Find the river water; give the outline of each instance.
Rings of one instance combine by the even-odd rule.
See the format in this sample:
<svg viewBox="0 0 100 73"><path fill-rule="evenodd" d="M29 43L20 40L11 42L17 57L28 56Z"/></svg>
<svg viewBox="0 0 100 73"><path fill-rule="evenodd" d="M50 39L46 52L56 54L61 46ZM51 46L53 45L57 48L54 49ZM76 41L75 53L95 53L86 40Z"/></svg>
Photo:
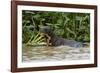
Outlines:
<svg viewBox="0 0 100 73"><path fill-rule="evenodd" d="M90 57L90 48L88 47L75 48L66 46L50 47L49 45L49 47L45 46L31 46L23 45L22 52L22 61L24 62L28 62L33 61L31 62L36 61L51 61L66 60L83 60L91 58Z"/></svg>

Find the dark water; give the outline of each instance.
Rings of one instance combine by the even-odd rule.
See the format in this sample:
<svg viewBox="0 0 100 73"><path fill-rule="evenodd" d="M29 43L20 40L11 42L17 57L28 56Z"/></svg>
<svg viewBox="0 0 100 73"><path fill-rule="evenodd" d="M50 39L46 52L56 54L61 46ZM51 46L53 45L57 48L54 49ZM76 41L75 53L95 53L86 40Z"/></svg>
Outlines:
<svg viewBox="0 0 100 73"><path fill-rule="evenodd" d="M90 48L88 47L76 48L65 46L54 47L40 46L31 46L23 45L22 57L23 59L22 58L23 62L36 61L52 61L57 60L55 61L60 60L66 60L64 59L69 60L78 60L89 59L90 57Z"/></svg>

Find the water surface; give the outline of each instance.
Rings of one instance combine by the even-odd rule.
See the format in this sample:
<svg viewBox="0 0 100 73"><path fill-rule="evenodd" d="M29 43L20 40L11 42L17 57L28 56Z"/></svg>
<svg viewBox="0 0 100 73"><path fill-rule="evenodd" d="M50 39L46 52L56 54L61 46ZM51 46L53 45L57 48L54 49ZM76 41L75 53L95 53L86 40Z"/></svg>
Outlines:
<svg viewBox="0 0 100 73"><path fill-rule="evenodd" d="M22 60L23 62L38 61L51 61L66 60L83 60L91 58L90 57L90 48L88 47L75 48L66 46L50 47L49 45L49 47L45 46L31 46L23 45L22 56Z"/></svg>

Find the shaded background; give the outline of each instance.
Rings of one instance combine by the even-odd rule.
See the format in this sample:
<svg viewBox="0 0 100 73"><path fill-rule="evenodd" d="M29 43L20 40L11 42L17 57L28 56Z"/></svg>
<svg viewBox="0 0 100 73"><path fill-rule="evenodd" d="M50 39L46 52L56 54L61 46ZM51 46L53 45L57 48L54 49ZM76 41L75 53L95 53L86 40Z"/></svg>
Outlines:
<svg viewBox="0 0 100 73"><path fill-rule="evenodd" d="M74 40L84 42L89 42L90 40L90 14L88 13L78 13L72 12L74 13L68 12L52 12L48 11L50 12L44 11L35 11L23 10L22 13L22 27L23 25L22 29L23 35L22 33L23 43L27 43L30 40L31 36L35 37L39 32L39 27L43 26L47 26L51 27L52 30L57 36L72 40Z"/></svg>

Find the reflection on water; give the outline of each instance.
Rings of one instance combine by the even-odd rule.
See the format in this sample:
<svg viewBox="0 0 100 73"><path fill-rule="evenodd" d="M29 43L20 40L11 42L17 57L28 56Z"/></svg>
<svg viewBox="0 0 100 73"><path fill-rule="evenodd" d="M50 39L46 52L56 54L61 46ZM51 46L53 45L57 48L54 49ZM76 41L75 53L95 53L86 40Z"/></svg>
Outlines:
<svg viewBox="0 0 100 73"><path fill-rule="evenodd" d="M22 56L22 58L23 62L36 61L52 61L56 60L54 61L61 60L76 60L89 59L90 57L90 48L89 47L75 48L70 47L66 46L53 47L41 46L29 46L23 45Z"/></svg>

